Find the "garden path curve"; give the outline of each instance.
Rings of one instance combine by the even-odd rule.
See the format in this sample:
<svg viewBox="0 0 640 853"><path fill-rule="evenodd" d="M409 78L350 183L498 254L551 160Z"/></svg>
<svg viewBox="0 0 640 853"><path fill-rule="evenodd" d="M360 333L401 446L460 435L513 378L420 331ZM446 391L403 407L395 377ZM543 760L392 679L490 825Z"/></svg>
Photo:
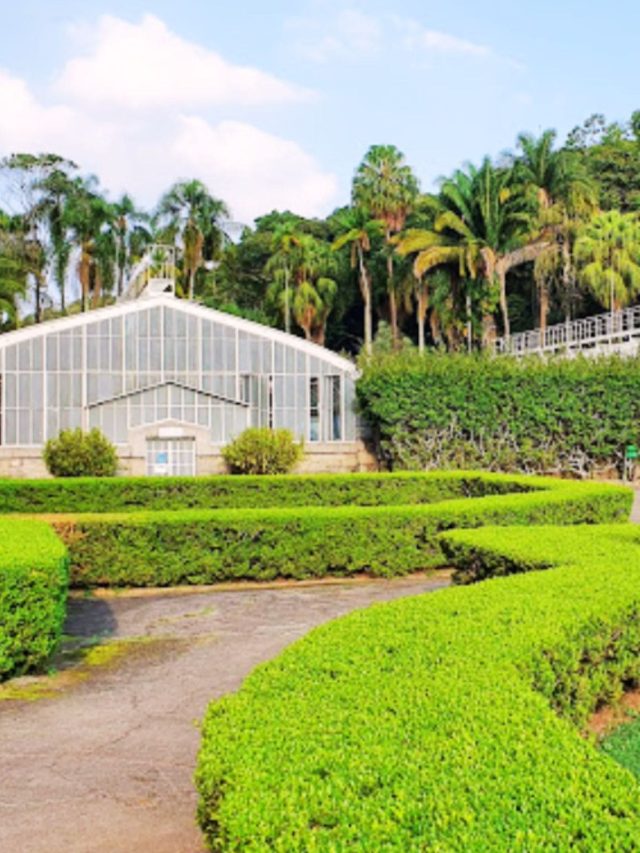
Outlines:
<svg viewBox="0 0 640 853"><path fill-rule="evenodd" d="M65 672L72 682L55 696L34 701L10 700L0 702L0 850L6 853L196 853L204 849L194 819L196 800L192 779L199 740L197 725L210 699L237 689L250 670L320 623L375 602L431 591L448 584L447 575L401 579L224 591L206 591L183 594L132 595L71 601L66 631L74 636L125 640L112 648L126 651L103 666L83 670L87 680L73 682L74 671L83 673L82 666Z"/></svg>

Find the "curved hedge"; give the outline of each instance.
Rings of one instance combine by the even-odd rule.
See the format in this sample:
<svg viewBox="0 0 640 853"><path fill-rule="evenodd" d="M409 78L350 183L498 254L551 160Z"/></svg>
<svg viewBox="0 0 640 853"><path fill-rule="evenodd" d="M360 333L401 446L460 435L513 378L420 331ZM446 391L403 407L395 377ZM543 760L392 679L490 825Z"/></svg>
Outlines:
<svg viewBox="0 0 640 853"><path fill-rule="evenodd" d="M293 475L223 475L207 477L139 477L46 479L30 480L0 479L0 513L58 513L125 512L146 510L201 509L256 508L314 506L425 504L453 497L473 497L485 494L534 489L529 481L490 475L480 472L402 472L393 474L379 473Z"/></svg>
<svg viewBox="0 0 640 853"><path fill-rule="evenodd" d="M618 525L574 528L505 528L446 532L440 538L462 572L494 560L488 571L522 573L368 608L317 629L249 677L237 694L212 704L205 719L197 773L200 822L214 850L340 851L344 850L603 851L637 850L640 843L640 788L630 774L595 749L576 729L599 702L614 699L623 684L640 680L640 529Z"/></svg>
<svg viewBox="0 0 640 853"><path fill-rule="evenodd" d="M360 572L387 577L443 566L444 560L437 534L444 529L492 524L593 523L627 519L632 495L628 489L609 485L474 473L359 478L349 485L351 500L367 504L375 497L389 501L446 498L453 494L488 495L471 500L459 497L434 503L378 506L337 506L227 510L191 510L82 515L52 521L69 550L74 586L155 586L181 584L204 584L233 579L269 580L279 577L302 579L329 575L344 576Z"/></svg>
<svg viewBox="0 0 640 853"><path fill-rule="evenodd" d="M65 605L68 582L68 564L65 548L48 525L42 521L12 520L0 520L0 680L31 671L47 660L59 640L65 615Z"/></svg>

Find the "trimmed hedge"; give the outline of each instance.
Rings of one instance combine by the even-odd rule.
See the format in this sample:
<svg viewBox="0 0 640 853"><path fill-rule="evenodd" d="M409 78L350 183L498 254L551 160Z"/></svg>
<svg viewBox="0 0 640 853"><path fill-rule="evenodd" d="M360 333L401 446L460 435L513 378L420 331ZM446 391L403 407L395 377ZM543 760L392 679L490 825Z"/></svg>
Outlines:
<svg viewBox="0 0 640 853"><path fill-rule="evenodd" d="M488 477L480 472L402 472L393 474L381 473L298 475L224 475L209 477L82 478L58 480L28 480L0 479L0 513L76 513L125 512L142 510L211 509L358 505L362 506L422 504L458 497L472 497L533 489L536 485L527 479Z"/></svg>
<svg viewBox="0 0 640 853"><path fill-rule="evenodd" d="M519 564L520 574L368 608L316 629L273 661L253 671L238 693L212 704L205 718L197 772L200 822L212 849L306 851L360 850L435 851L632 851L640 844L640 789L631 775L593 747L576 729L599 702L614 699L623 684L640 680L640 530L620 525L613 527L478 530L447 533L442 538L459 548L462 569L467 567L472 549L512 572ZM554 568L546 572L525 571L543 565Z"/></svg>
<svg viewBox="0 0 640 853"><path fill-rule="evenodd" d="M59 639L65 615L65 605L68 582L68 563L65 548L48 525L40 521L14 520L0 520L0 680L34 670L43 664L53 651Z"/></svg>
<svg viewBox="0 0 640 853"><path fill-rule="evenodd" d="M362 411L378 438L381 457L394 469L456 468L483 467L491 470L588 475L597 470L621 469L625 444L640 443L640 358L607 357L566 359L512 358L427 353L423 355L407 353L376 358L364 364L357 391Z"/></svg>
<svg viewBox="0 0 640 853"><path fill-rule="evenodd" d="M425 483L438 482L446 494L446 485L490 492L488 497L455 499L427 505L323 507L133 513L82 515L52 521L70 553L73 586L160 586L184 583L203 584L232 579L310 578L329 575L344 576L360 572L388 577L441 566L445 561L437 535L440 531L456 527L475 527L488 524L517 525L552 523L569 524L623 521L628 517L632 495L628 488L607 485L477 474L458 474L417 478ZM521 493L490 494L507 490ZM401 477L398 483L414 482Z"/></svg>

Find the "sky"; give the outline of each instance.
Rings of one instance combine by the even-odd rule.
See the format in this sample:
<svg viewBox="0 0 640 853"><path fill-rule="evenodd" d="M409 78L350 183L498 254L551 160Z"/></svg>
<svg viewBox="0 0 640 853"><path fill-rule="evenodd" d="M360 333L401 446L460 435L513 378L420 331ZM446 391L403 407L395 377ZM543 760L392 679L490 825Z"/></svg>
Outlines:
<svg viewBox="0 0 640 853"><path fill-rule="evenodd" d="M16 151L54 152L76 161L84 172L97 174L112 199L128 190L139 204L151 208L174 180L198 178L230 206L233 220L244 224L273 209L290 209L305 216L323 216L349 201L352 174L371 144L395 144L405 155L426 192L435 188L437 179L464 164L513 149L518 132L557 128L560 138L595 111L612 120L626 120L640 105L640 54L637 49L640 7L636 0L621 0L607 7L582 0L537 0L536 4L499 0L356 2L321 0L219 2L209 0L17 0L4 7L0 35L0 157Z"/></svg>

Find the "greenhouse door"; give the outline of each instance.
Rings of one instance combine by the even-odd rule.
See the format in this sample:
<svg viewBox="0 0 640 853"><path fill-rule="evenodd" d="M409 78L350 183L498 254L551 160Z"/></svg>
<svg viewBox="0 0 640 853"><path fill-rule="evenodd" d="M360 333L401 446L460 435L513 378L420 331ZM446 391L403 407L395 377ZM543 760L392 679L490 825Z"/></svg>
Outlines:
<svg viewBox="0 0 640 853"><path fill-rule="evenodd" d="M192 438L170 438L166 439L148 439L146 452L147 460L147 476L193 476L196 472L196 441Z"/></svg>

